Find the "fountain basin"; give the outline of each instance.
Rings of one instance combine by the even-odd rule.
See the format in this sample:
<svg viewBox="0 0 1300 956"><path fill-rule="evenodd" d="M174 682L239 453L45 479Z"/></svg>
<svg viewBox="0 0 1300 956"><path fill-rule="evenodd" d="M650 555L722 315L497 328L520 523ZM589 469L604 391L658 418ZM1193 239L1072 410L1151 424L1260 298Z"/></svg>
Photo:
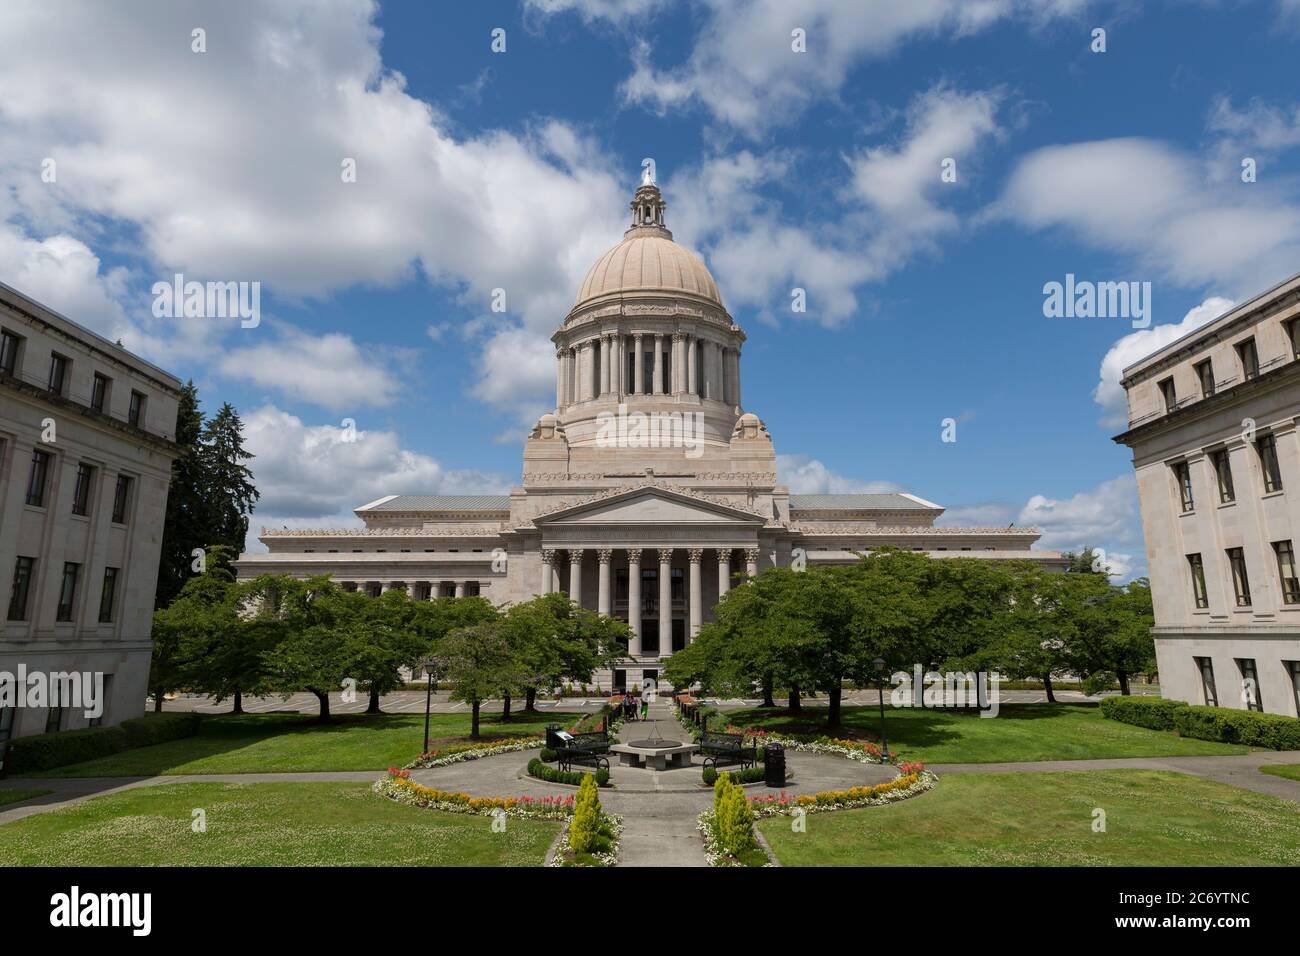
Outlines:
<svg viewBox="0 0 1300 956"><path fill-rule="evenodd" d="M610 752L618 755L622 766L641 766L647 769L659 771L690 766L690 756L699 749L697 744L665 740L645 740L616 744L610 747Z"/></svg>

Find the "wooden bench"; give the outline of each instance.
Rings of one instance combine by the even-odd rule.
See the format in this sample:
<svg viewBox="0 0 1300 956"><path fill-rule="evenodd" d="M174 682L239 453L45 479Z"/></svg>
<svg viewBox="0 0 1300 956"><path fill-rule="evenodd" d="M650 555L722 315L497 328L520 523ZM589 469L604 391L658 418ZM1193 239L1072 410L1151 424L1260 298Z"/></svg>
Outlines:
<svg viewBox="0 0 1300 956"><path fill-rule="evenodd" d="M699 740L699 749L704 758L703 763L706 767L711 764L715 769L724 765L739 764L743 770L753 766L757 763L757 746L744 747L743 735L710 731L704 731Z"/></svg>

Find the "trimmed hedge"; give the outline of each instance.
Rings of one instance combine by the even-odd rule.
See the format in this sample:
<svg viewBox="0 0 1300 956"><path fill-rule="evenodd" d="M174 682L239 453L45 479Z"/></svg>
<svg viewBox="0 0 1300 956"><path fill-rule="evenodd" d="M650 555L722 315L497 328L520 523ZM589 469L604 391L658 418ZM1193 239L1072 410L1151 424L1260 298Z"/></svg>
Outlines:
<svg viewBox="0 0 1300 956"><path fill-rule="evenodd" d="M1156 730L1171 731L1175 729L1175 712L1188 706L1183 702L1170 699L1150 697L1111 696L1103 699L1100 705L1102 713L1107 718L1134 725Z"/></svg>
<svg viewBox="0 0 1300 956"><path fill-rule="evenodd" d="M114 726L89 728L22 737L11 741L4 763L5 775L15 775L43 771L98 758L129 750L193 736L199 732L201 717L196 713L169 713L131 719Z"/></svg>
<svg viewBox="0 0 1300 956"><path fill-rule="evenodd" d="M562 771L557 768L548 766L535 756L528 764L527 771L530 775L549 782L580 786L584 777L592 775L590 771ZM609 787L610 772L603 767L595 771L594 776L598 787Z"/></svg>
<svg viewBox="0 0 1300 956"><path fill-rule="evenodd" d="M765 778L765 766L761 764L742 770L726 770L732 782L742 784L760 781ZM703 767L702 776L703 784L713 786L719 777L719 771L713 766Z"/></svg>
<svg viewBox="0 0 1300 956"><path fill-rule="evenodd" d="M1279 750L1300 750L1300 719L1258 712L1196 705L1179 708L1174 713L1175 728L1184 736Z"/></svg>

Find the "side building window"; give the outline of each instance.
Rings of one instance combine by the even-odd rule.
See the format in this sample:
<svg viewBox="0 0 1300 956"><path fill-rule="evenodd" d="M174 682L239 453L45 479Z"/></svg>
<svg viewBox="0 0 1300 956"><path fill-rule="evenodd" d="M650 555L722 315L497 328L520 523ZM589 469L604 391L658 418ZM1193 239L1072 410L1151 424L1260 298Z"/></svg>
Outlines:
<svg viewBox="0 0 1300 956"><path fill-rule="evenodd" d="M1182 512L1190 512L1194 510L1194 501L1190 468L1187 462L1177 462L1172 467L1179 491L1181 508Z"/></svg>
<svg viewBox="0 0 1300 956"><path fill-rule="evenodd" d="M130 476L118 475L116 481L111 519L113 523L126 524L133 480Z"/></svg>
<svg viewBox="0 0 1300 956"><path fill-rule="evenodd" d="M77 583L80 569L80 564L65 561L56 614L56 622L67 623L73 621Z"/></svg>
<svg viewBox="0 0 1300 956"><path fill-rule="evenodd" d="M1209 706L1218 706L1217 693L1214 676L1212 661L1207 657L1196 657L1195 661L1201 678L1202 688L1205 704Z"/></svg>
<svg viewBox="0 0 1300 956"><path fill-rule="evenodd" d="M1262 711L1262 702L1254 659L1237 658L1236 662L1240 673L1242 689L1241 698L1243 703L1248 710Z"/></svg>
<svg viewBox="0 0 1300 956"><path fill-rule="evenodd" d="M1272 543L1277 559L1284 604L1300 604L1300 579L1297 575L1294 552L1291 540L1285 540Z"/></svg>
<svg viewBox="0 0 1300 956"><path fill-rule="evenodd" d="M19 556L16 560L7 615L7 621L23 621L27 620L29 601L35 566L35 559L31 557Z"/></svg>
<svg viewBox="0 0 1300 956"><path fill-rule="evenodd" d="M1255 341L1253 337L1236 344L1236 349L1240 363L1243 381L1250 381L1259 376L1259 365Z"/></svg>
<svg viewBox="0 0 1300 956"><path fill-rule="evenodd" d="M91 496L96 468L91 465L83 462L78 464L72 506L72 514L79 516L87 516L89 512Z"/></svg>
<svg viewBox="0 0 1300 956"><path fill-rule="evenodd" d="M1221 503L1228 503L1235 500L1235 495L1228 452L1225 448L1211 452L1211 460L1217 482L1218 491Z"/></svg>
<svg viewBox="0 0 1300 956"><path fill-rule="evenodd" d="M1252 605L1247 570L1242 547L1232 548L1226 550L1231 572L1237 607L1247 607Z"/></svg>
<svg viewBox="0 0 1300 956"><path fill-rule="evenodd" d="M19 336L4 330L0 335L0 373L11 376L16 376L18 372L18 359L22 340Z"/></svg>
<svg viewBox="0 0 1300 956"><path fill-rule="evenodd" d="M30 468L28 486L26 496L26 505L38 507L44 507L51 457L49 453L38 449L33 451Z"/></svg>
<svg viewBox="0 0 1300 956"><path fill-rule="evenodd" d="M1199 609L1208 608L1209 604L1202 557L1199 553L1187 555L1192 581L1192 587L1195 607Z"/></svg>
<svg viewBox="0 0 1300 956"><path fill-rule="evenodd" d="M111 623L113 619L116 587L119 569L106 566L103 581L98 618L98 623Z"/></svg>
<svg viewBox="0 0 1300 956"><path fill-rule="evenodd" d="M1265 494L1281 490L1283 486L1276 446L1276 437L1271 433L1259 437L1255 444L1259 456L1264 485Z"/></svg>
<svg viewBox="0 0 1300 956"><path fill-rule="evenodd" d="M1212 361L1207 359L1195 365L1194 368L1201 390L1203 398L1211 397L1215 392L1215 385L1213 372Z"/></svg>

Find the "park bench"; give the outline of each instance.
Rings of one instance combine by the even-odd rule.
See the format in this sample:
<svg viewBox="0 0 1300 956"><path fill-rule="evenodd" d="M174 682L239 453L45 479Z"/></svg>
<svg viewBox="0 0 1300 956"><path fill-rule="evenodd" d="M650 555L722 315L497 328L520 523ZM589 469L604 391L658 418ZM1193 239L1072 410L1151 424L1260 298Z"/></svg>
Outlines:
<svg viewBox="0 0 1300 956"><path fill-rule="evenodd" d="M704 757L703 763L706 767L711 763L715 769L724 765L739 764L743 770L753 766L757 763L757 746L744 747L743 742L743 735L710 731L704 731L698 740L700 752Z"/></svg>
<svg viewBox="0 0 1300 956"><path fill-rule="evenodd" d="M610 764L607 756L610 746L610 739L608 733L603 731L573 734L558 730L553 737L559 746L555 747L560 770L571 771L574 764L590 766L594 769L609 769Z"/></svg>

